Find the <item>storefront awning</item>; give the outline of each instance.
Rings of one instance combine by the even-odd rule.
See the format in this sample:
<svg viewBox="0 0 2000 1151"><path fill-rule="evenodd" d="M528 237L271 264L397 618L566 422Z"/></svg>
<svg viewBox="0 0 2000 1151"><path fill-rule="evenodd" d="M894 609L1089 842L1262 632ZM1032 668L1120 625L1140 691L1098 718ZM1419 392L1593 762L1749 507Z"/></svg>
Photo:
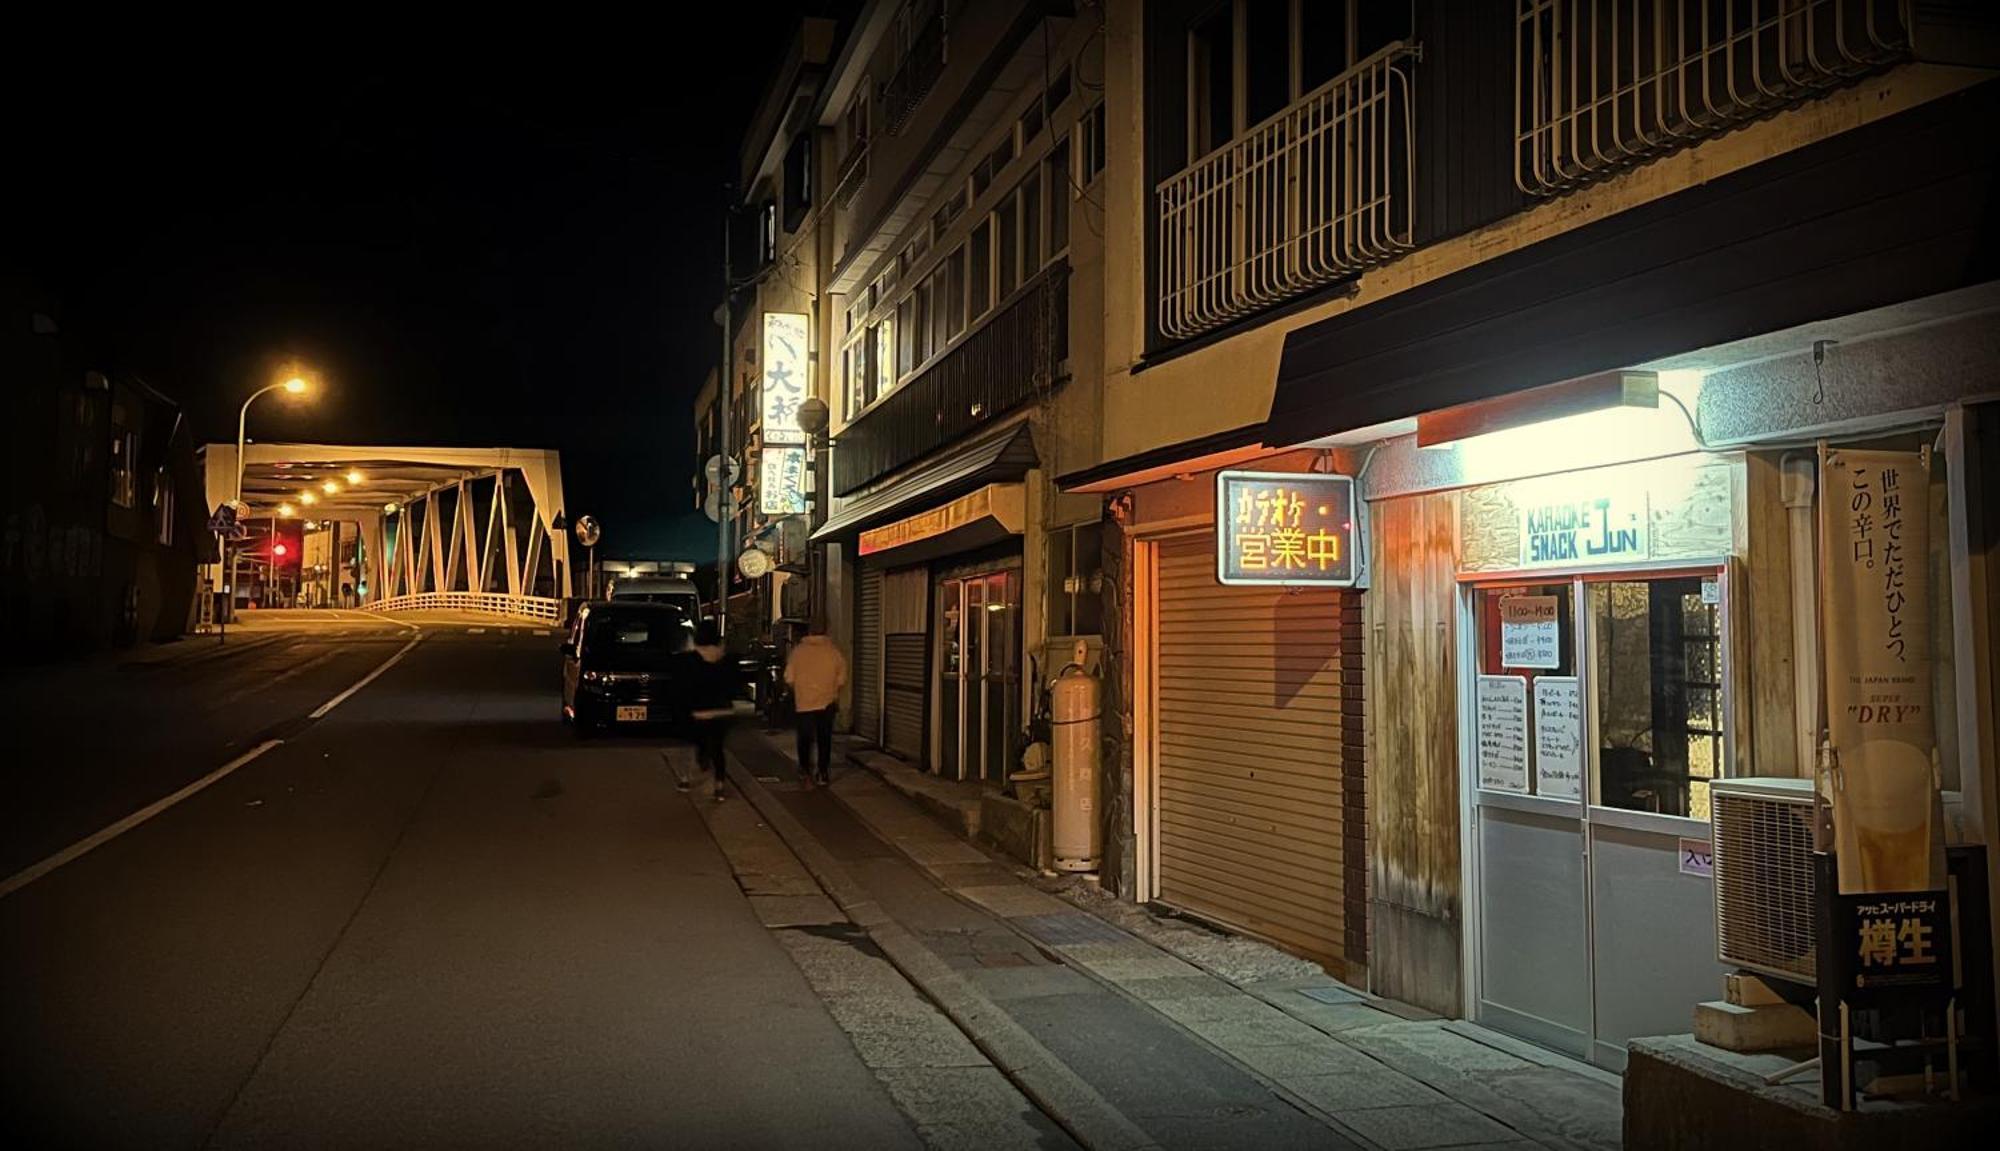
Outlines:
<svg viewBox="0 0 2000 1151"><path fill-rule="evenodd" d="M1552 383L1636 366L1667 357L1973 285L2000 276L2000 229L1996 229L1996 149L1985 144L2000 113L2000 82L1991 81L1884 121L1845 133L1287 334L1264 441L1286 446Z"/></svg>
<svg viewBox="0 0 2000 1151"><path fill-rule="evenodd" d="M1030 425L1024 421L977 441L933 464L921 467L903 478L850 500L811 536L814 542L852 537L864 530L953 499L990 484L1018 480L1038 464Z"/></svg>
<svg viewBox="0 0 2000 1151"><path fill-rule="evenodd" d="M910 517L861 531L856 552L863 557L893 552L892 562L915 562L937 556L981 548L1021 534L1025 526L1025 489L1022 483L992 484Z"/></svg>

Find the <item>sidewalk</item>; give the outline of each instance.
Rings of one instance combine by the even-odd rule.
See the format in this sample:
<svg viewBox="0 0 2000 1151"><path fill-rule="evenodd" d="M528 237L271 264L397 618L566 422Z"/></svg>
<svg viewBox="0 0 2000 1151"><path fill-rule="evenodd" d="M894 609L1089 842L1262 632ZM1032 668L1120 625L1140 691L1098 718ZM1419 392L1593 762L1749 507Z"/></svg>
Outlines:
<svg viewBox="0 0 2000 1151"><path fill-rule="evenodd" d="M991 863L970 873L958 862L968 845L900 793L954 787L870 753L849 760L868 769L837 772L831 793L945 890L994 914L1068 967L1153 1009L1328 1125L1376 1146L1394 1149L1499 1144L1604 1149L1621 1145L1622 1114L1619 1081L1613 1076L1460 1021L1442 1020L1342 985L1312 965L1261 943L1154 916L1076 879L1046 879L1018 866Z"/></svg>

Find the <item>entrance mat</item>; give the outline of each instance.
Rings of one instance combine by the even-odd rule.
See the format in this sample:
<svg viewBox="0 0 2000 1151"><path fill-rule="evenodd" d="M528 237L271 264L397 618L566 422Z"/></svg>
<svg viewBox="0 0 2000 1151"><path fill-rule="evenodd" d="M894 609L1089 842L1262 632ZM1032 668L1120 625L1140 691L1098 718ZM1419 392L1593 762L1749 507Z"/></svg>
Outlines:
<svg viewBox="0 0 2000 1151"><path fill-rule="evenodd" d="M1062 912L1014 917L1008 921L1034 938L1051 946L1068 946L1099 943L1118 944L1132 941L1132 937L1092 915L1081 912Z"/></svg>

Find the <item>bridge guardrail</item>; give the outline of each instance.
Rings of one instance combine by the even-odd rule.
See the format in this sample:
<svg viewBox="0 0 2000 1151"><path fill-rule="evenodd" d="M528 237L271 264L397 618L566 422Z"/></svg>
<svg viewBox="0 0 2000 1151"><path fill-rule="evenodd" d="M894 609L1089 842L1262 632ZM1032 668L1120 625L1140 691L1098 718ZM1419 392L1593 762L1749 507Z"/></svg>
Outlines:
<svg viewBox="0 0 2000 1151"><path fill-rule="evenodd" d="M383 612L438 610L455 610L532 619L558 623L563 619L563 601L555 598L508 595L504 593L432 592L386 598L369 605L372 610Z"/></svg>

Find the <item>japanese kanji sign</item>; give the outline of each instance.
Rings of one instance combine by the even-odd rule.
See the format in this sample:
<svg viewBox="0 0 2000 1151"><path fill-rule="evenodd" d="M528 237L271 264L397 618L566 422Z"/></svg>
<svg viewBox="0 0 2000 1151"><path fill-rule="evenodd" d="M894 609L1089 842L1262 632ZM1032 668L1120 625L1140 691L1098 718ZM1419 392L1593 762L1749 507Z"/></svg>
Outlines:
<svg viewBox="0 0 2000 1151"><path fill-rule="evenodd" d="M1348 587L1355 583L1353 486L1351 477L1309 473L1262 473L1223 471L1217 475L1217 579L1225 585L1262 584Z"/></svg>
<svg viewBox="0 0 2000 1151"><path fill-rule="evenodd" d="M805 448L796 446L767 446L762 449L759 483L761 513L768 516L803 514L806 510L805 487Z"/></svg>
<svg viewBox="0 0 2000 1151"><path fill-rule="evenodd" d="M1852 978L1842 990L1847 998L1854 992L1950 988L1954 979L1948 891L1939 890L1837 897L1835 946L1845 951L1839 968Z"/></svg>
<svg viewBox="0 0 2000 1151"><path fill-rule="evenodd" d="M763 315L762 437L765 444L805 444L806 436L798 422L799 407L808 396L808 317L798 313L768 312Z"/></svg>
<svg viewBox="0 0 2000 1151"><path fill-rule="evenodd" d="M1929 453L1822 449L1822 610L1828 732L1839 774L1831 794L1841 893L1927 891L1941 882L1932 858L1933 752L1935 741L1930 643Z"/></svg>

